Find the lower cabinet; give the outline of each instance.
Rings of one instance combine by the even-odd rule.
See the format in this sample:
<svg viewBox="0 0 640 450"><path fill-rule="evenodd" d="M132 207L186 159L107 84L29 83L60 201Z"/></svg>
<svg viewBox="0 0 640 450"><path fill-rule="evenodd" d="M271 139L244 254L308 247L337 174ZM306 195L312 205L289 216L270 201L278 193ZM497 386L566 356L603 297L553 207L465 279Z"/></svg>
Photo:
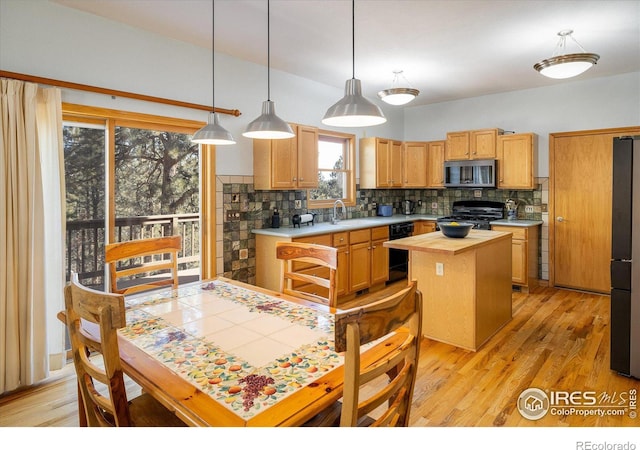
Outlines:
<svg viewBox="0 0 640 450"><path fill-rule="evenodd" d="M436 222L434 221L419 220L419 221L414 222L414 230L413 235L418 235L437 231L436 230Z"/></svg>
<svg viewBox="0 0 640 450"><path fill-rule="evenodd" d="M539 233L537 225L529 227L501 225L492 225L491 229L495 231L512 232L512 283L521 287L521 291L528 293L530 289L536 286L538 281L538 245Z"/></svg>
<svg viewBox="0 0 640 450"><path fill-rule="evenodd" d="M383 287L389 276L389 250L382 245L389 237L388 226L383 226L350 231L346 231L296 238L281 237L261 234L256 235L256 285L279 292L282 275L282 262L276 259L275 253L276 242L284 241L305 242L336 247L338 251L337 286L339 301L350 299L358 292L368 288L377 287ZM304 263L296 263L293 270L311 273L326 269ZM318 290L323 288L313 285L309 285L310 292L326 295ZM305 290L305 286L297 286L300 290Z"/></svg>

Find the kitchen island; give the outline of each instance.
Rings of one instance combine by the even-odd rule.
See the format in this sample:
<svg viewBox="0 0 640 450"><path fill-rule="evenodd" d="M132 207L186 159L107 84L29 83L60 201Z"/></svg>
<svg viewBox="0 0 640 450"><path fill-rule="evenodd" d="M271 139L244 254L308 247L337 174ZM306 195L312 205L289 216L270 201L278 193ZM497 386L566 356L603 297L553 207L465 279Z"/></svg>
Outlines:
<svg viewBox="0 0 640 450"><path fill-rule="evenodd" d="M385 242L384 247L409 250L409 279L417 280L419 289L423 295L423 333L426 337L473 351L477 350L512 318L511 279L511 233L486 230L471 230L466 238L447 238L441 231Z"/></svg>

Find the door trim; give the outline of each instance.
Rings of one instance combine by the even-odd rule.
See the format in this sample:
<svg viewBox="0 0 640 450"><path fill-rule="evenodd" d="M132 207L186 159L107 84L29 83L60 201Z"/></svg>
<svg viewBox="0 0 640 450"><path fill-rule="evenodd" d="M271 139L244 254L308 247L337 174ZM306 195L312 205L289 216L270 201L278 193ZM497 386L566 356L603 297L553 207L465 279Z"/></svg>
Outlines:
<svg viewBox="0 0 640 450"><path fill-rule="evenodd" d="M548 233L548 250L549 260L548 264L549 282L549 287L555 287L555 196L555 169L554 165L555 159L555 139L558 138L595 135L602 134L616 134L623 135L636 134L640 133L640 126L635 127L625 127L604 129L584 130L565 132L549 133L549 197L548 210L549 214Z"/></svg>

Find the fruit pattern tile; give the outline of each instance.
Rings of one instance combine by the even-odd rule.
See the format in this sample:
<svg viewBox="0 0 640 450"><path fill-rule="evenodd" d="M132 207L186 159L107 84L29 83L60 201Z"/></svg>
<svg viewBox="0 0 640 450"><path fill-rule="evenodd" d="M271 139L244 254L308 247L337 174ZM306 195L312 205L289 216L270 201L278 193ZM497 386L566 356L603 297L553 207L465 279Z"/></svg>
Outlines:
<svg viewBox="0 0 640 450"><path fill-rule="evenodd" d="M242 418L248 420L289 395L343 364L343 357L334 351L334 320L331 314L227 283L220 280L181 287L172 291L164 290L145 296L125 299L127 310L127 326L120 330L121 335ZM243 306L253 313L274 315L288 323L314 330L318 338L310 342L296 343L294 351L289 351L266 365L257 367L217 345L205 336L195 336L162 318L144 310L166 302L176 301L181 302L199 295L207 300L227 300Z"/></svg>

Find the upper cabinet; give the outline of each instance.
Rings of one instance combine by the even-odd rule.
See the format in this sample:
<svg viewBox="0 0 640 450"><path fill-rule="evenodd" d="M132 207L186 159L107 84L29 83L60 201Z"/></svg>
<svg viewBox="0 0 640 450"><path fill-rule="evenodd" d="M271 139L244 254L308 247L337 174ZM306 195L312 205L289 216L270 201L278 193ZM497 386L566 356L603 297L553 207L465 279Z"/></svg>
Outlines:
<svg viewBox="0 0 640 450"><path fill-rule="evenodd" d="M481 159L496 159L496 153L497 137L503 134L504 130L496 128L488 129L454 132L447 133L445 156L445 161L458 160Z"/></svg>
<svg viewBox="0 0 640 450"><path fill-rule="evenodd" d="M387 187L402 187L402 142L388 139L374 137L360 138L359 150L360 156L359 160L360 174L360 187L364 189L371 189Z"/></svg>
<svg viewBox="0 0 640 450"><path fill-rule="evenodd" d="M296 136L290 139L277 139L271 140L257 139L253 140L253 160L254 182L255 189L261 190L280 189L310 189L318 187L318 129L314 127L290 124Z"/></svg>
<svg viewBox="0 0 640 450"><path fill-rule="evenodd" d="M428 142L404 142L402 149L402 186L409 188L423 188L427 186Z"/></svg>
<svg viewBox="0 0 640 450"><path fill-rule="evenodd" d="M435 141L427 142L427 183L426 187L431 188L444 188L444 169L445 149L446 143L443 139L442 141Z"/></svg>
<svg viewBox="0 0 640 450"><path fill-rule="evenodd" d="M535 181L537 166L537 135L533 133L521 133L519 134L514 134L498 136L497 145L497 164L498 178L497 187L500 189L535 189Z"/></svg>

